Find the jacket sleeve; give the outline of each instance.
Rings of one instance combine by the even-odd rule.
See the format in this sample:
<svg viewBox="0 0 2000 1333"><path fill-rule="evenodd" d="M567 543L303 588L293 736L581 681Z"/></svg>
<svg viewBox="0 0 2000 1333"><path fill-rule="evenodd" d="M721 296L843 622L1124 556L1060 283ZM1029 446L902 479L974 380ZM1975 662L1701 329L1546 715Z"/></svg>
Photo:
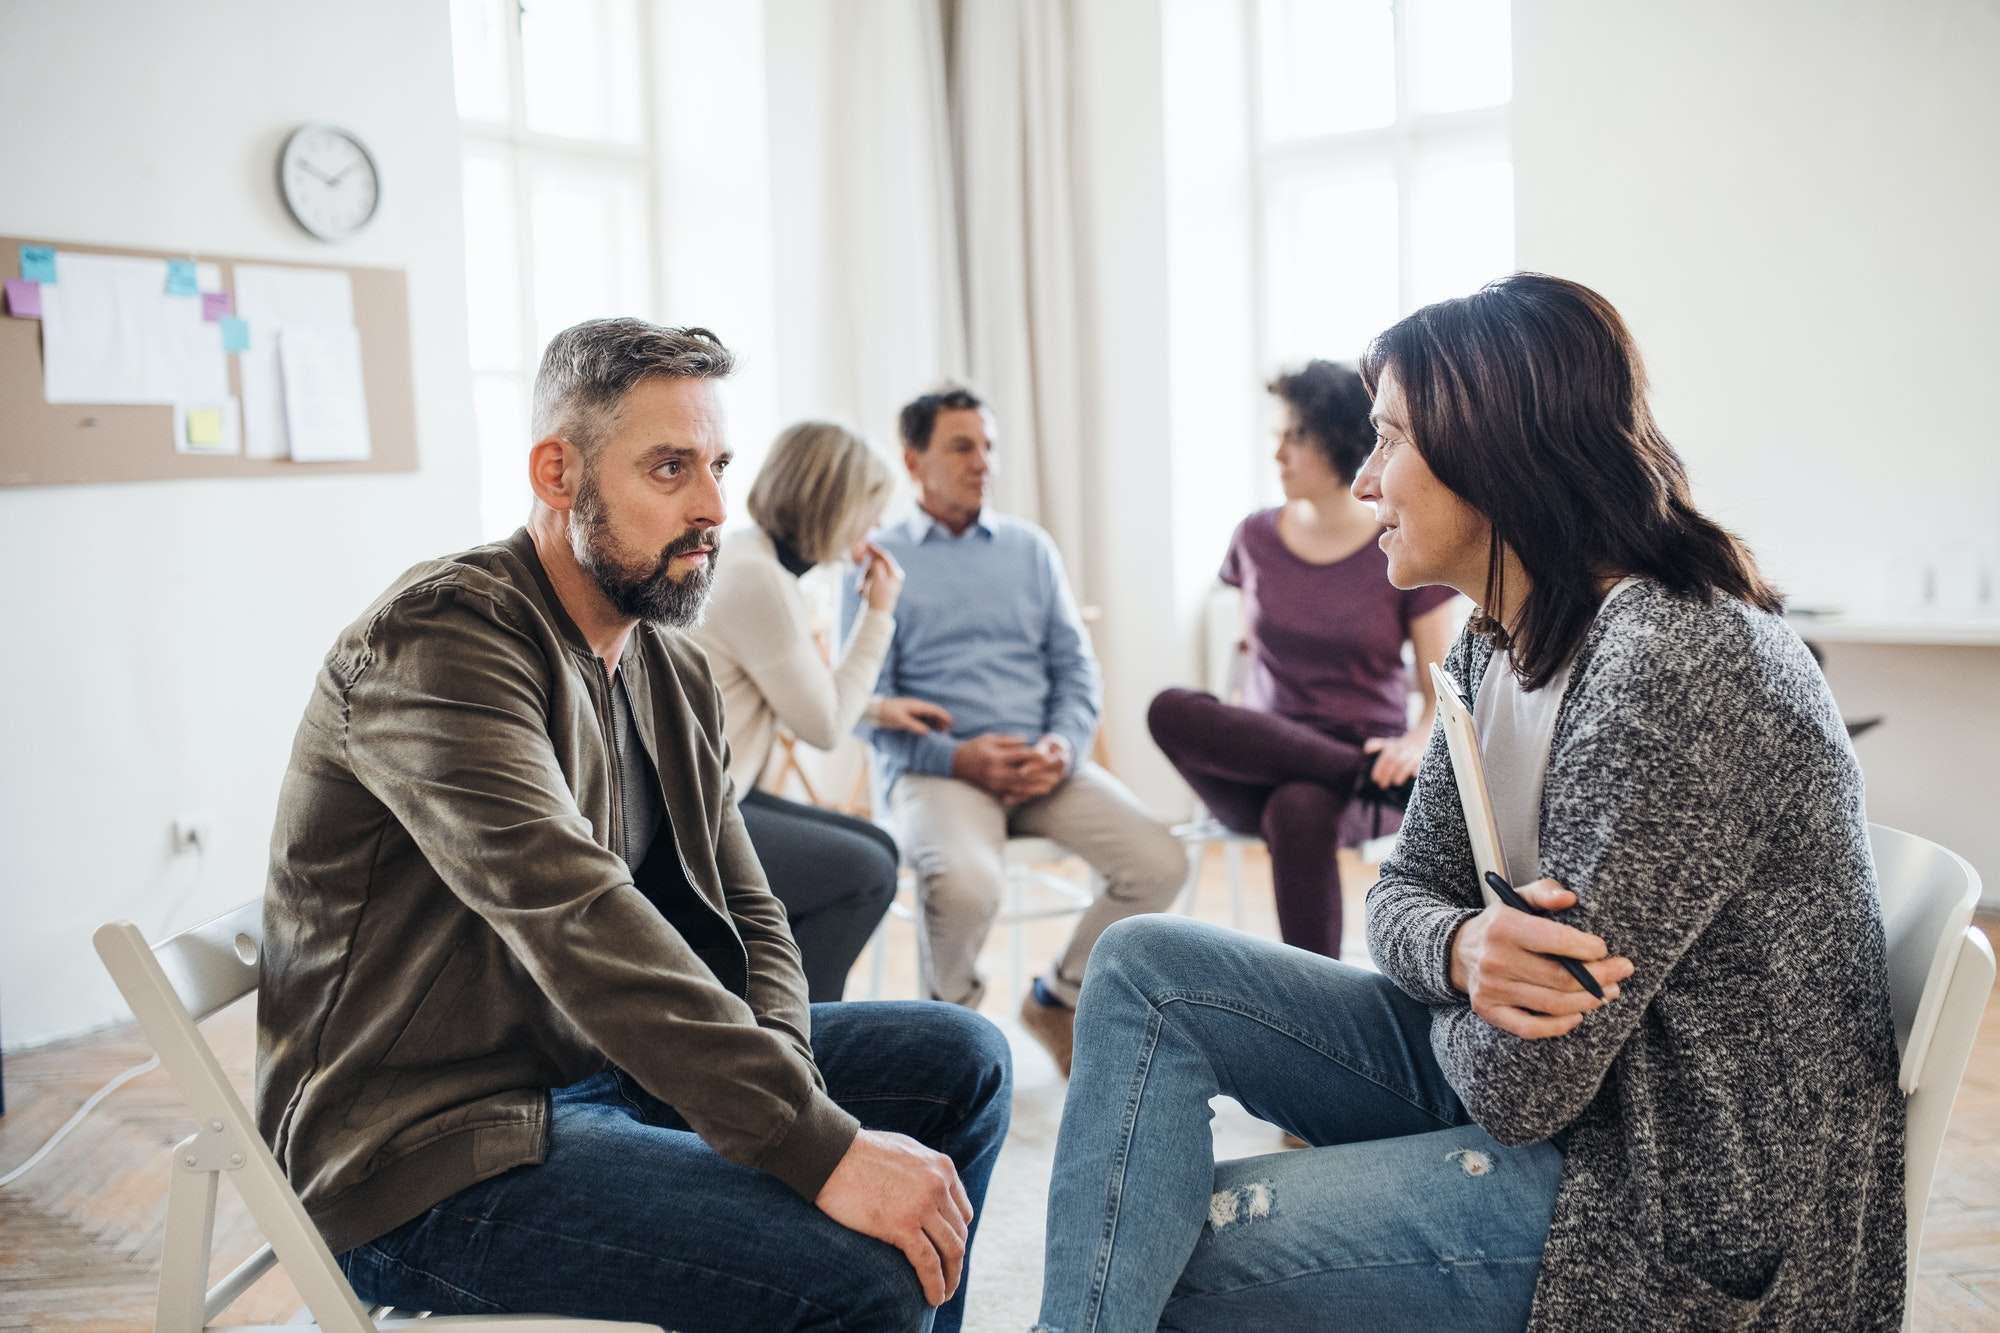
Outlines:
<svg viewBox="0 0 2000 1333"><path fill-rule="evenodd" d="M1549 763L1544 786L1542 870L1575 892L1580 902L1558 919L1603 938L1612 954L1630 957L1635 969L1616 999L1561 1037L1527 1041L1505 1033L1460 1006L1440 1011L1432 1026L1432 1044L1446 1074L1474 1119L1500 1142L1514 1144L1543 1140L1570 1124L1593 1100L1609 1069L1677 965L1751 878L1774 829L1782 824L1785 797L1774 795L1782 720L1758 704L1744 664L1731 666L1724 651L1706 661L1663 644L1647 646L1665 665L1603 672L1601 679L1572 681L1574 715Z"/></svg>
<svg viewBox="0 0 2000 1333"><path fill-rule="evenodd" d="M705 1142L731 1161L769 1172L811 1201L846 1150L859 1126L822 1092L814 1066L774 1000L778 1023L761 1025L752 1007L718 984L685 942L638 891L622 859L599 845L570 792L548 732L544 651L491 595L457 586L431 585L400 597L370 628L366 652L347 676L345 749L355 776L406 830L448 889L492 928L551 1002L612 1061L682 1113ZM734 860L744 856L745 840L726 852Z"/></svg>
<svg viewBox="0 0 2000 1333"><path fill-rule="evenodd" d="M1383 861L1378 879L1367 893L1366 920L1370 952L1382 972L1411 997L1434 1006L1467 1006L1467 997L1453 988L1449 979L1449 946L1458 928L1483 908L1474 861L1442 724L1434 724L1393 853ZM1472 642L1469 632L1462 633L1444 661L1447 674L1468 689Z"/></svg>

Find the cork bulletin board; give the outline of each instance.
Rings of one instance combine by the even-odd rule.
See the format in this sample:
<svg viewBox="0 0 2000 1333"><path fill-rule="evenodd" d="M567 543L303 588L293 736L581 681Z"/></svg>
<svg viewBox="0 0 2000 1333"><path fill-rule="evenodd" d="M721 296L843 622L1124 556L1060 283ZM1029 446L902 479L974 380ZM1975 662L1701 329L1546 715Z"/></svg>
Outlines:
<svg viewBox="0 0 2000 1333"><path fill-rule="evenodd" d="M400 270L67 243L50 239L0 236L0 269L12 277L26 247L49 247L61 253L195 262L216 267L224 293L236 292L236 265L343 273L351 285L353 325L358 339L369 442L368 457L334 462L176 451L176 409L168 404L50 403L45 396L42 326L40 319L0 317L0 485L23 486L159 481L227 477L289 477L414 471L417 465L416 424L406 277ZM244 391L239 356L227 356L228 391L240 402ZM249 322L248 337L258 337L255 320Z"/></svg>

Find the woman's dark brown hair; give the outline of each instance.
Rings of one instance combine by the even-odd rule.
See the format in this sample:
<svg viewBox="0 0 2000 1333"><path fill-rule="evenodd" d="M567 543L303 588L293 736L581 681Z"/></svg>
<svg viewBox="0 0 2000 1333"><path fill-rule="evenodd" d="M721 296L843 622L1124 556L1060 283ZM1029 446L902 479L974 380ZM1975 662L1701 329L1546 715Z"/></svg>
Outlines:
<svg viewBox="0 0 2000 1333"><path fill-rule="evenodd" d="M1372 395L1386 369L1401 386L1413 441L1436 478L1491 522L1490 561L1482 610L1472 627L1512 650L1515 671L1528 690L1544 686L1580 646L1601 602L1600 578L1632 574L1653 578L1675 594L1711 601L1719 592L1775 613L1783 607L1780 594L1764 580L1745 544L1694 509L1683 462L1658 428L1647 403L1644 367L1626 325L1607 300L1582 284L1535 273L1516 273L1471 295L1426 306L1374 338L1364 356L1361 374ZM1503 603L1501 544L1513 550L1532 584L1514 624L1502 626L1490 615Z"/></svg>
<svg viewBox="0 0 2000 1333"><path fill-rule="evenodd" d="M1369 420L1370 395L1353 367L1315 358L1296 370L1281 373L1266 385L1267 391L1290 405L1305 436L1344 483L1350 484L1372 450L1374 432Z"/></svg>

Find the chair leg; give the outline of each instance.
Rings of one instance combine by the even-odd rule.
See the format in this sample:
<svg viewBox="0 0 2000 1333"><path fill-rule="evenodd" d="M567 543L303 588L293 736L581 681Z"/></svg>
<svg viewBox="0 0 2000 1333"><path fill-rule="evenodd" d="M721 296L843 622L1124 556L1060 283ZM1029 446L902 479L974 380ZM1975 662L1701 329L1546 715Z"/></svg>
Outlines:
<svg viewBox="0 0 2000 1333"><path fill-rule="evenodd" d="M1021 991L1023 982L1025 923L1016 916L1022 908L1021 893L1022 871L1009 871L1006 877L1003 913L1014 918L1010 926L1010 973L1012 988L1009 993L1010 998Z"/></svg>
<svg viewBox="0 0 2000 1333"><path fill-rule="evenodd" d="M205 1305L219 1174L216 1170L195 1170L185 1167L180 1160L196 1141L192 1136L175 1149L165 1215L155 1327L162 1333L201 1333L207 1322Z"/></svg>

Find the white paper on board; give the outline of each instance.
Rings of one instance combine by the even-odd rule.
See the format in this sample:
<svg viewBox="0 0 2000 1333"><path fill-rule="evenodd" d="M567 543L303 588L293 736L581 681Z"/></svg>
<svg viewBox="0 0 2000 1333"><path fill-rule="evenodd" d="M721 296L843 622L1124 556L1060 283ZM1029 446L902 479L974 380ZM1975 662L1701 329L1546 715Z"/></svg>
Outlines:
<svg viewBox="0 0 2000 1333"><path fill-rule="evenodd" d="M289 325L280 332L278 348L291 459L300 462L367 460L371 447L358 331L351 324L330 326Z"/></svg>
<svg viewBox="0 0 2000 1333"><path fill-rule="evenodd" d="M44 396L49 403L128 404L172 404L178 402L216 402L227 396L227 362L216 325L202 320L201 301L166 295L166 261L62 252L58 254L59 281L41 287Z"/></svg>
<svg viewBox="0 0 2000 1333"><path fill-rule="evenodd" d="M250 348L238 355L243 394L244 435L247 455L256 458L282 458L292 456L279 351L283 333L289 327L351 327L354 322L352 284L347 273L327 270L239 264L234 269L234 309L249 326Z"/></svg>
<svg viewBox="0 0 2000 1333"><path fill-rule="evenodd" d="M219 292L223 290L220 268L218 264L211 262L200 262L196 267L197 288L199 292Z"/></svg>

